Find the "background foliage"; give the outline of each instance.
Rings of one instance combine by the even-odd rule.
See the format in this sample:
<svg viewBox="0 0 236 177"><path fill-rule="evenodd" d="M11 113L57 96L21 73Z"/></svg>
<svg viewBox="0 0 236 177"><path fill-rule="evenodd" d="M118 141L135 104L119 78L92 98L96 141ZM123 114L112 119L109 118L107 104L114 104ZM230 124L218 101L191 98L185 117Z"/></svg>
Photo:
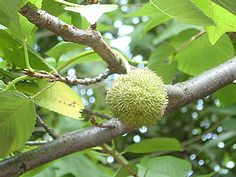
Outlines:
<svg viewBox="0 0 236 177"><path fill-rule="evenodd" d="M106 92L116 75L111 76L100 83L89 86L76 85L71 88L62 83L53 84L45 81L26 78L27 80L8 85L10 81L21 77L22 70L26 68L25 57L28 51L31 68L38 70L52 71L56 69L63 75L68 75L72 78L81 78L94 76L105 71L106 65L98 55L81 45L69 42L64 42L61 37L56 36L44 29L38 29L17 12L27 0L0 0L0 91L0 158L4 159L14 154L18 151L27 151L36 147L25 146L26 141L50 139L48 135L34 129L36 114L41 116L47 124L60 134L80 129L92 125L89 121L77 119L79 112L85 106L95 111L110 114L104 101ZM111 46L121 51L132 65L140 67L147 66L161 76L167 85L186 80L226 61L235 56L236 38L236 6L234 0L153 0L149 1L131 0L110 1L106 0L101 3L118 4L119 8L115 11L104 14L99 20L98 29ZM205 177L215 176L235 177L236 149L236 125L235 114L236 90L233 84L220 90L214 94L198 100L163 118L157 126L148 128L143 127L132 133L126 134L114 140L110 146L120 152L129 162L129 167L137 171L139 176L158 177L182 177L186 176ZM123 177L129 175L113 157L103 152L101 148L97 147L77 153L71 155L42 166L23 175L23 177L33 176L40 177L67 177L108 176ZM82 29L88 28L88 22L77 13L65 11L60 4L52 0L30 0L30 2L70 24ZM63 106L59 101L69 103L76 102L78 107ZM70 0L70 2L86 4L82 1Z"/></svg>

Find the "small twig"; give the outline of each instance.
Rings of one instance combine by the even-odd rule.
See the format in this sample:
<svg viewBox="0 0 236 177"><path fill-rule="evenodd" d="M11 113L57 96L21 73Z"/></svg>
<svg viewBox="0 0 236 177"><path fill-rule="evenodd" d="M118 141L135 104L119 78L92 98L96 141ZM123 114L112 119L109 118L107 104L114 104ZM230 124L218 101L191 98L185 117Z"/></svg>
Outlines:
<svg viewBox="0 0 236 177"><path fill-rule="evenodd" d="M46 144L47 144L51 141L42 140L44 141L30 141L26 142L26 145L31 146L38 146Z"/></svg>
<svg viewBox="0 0 236 177"><path fill-rule="evenodd" d="M37 121L46 131L53 139L58 139L59 137L54 131L54 130L48 127L42 119L38 116L37 117Z"/></svg>
<svg viewBox="0 0 236 177"><path fill-rule="evenodd" d="M181 51L187 47L194 41L206 33L205 31L200 31L200 32L190 38L190 39L179 46L177 47L175 52L174 55Z"/></svg>
<svg viewBox="0 0 236 177"><path fill-rule="evenodd" d="M107 128L112 129L117 127L113 125L105 125L101 123L98 123L95 118L91 113L89 116L89 121L90 119L91 123L97 127L103 128Z"/></svg>
<svg viewBox="0 0 236 177"><path fill-rule="evenodd" d="M109 154L115 158L118 162L120 164L126 169L129 174L135 177L138 177L137 173L131 168L128 166L129 162L117 151L111 149L108 145L104 143L104 144L101 145L101 146L105 152Z"/></svg>
<svg viewBox="0 0 236 177"><path fill-rule="evenodd" d="M85 109L84 108L83 113L85 113L88 118L91 122L91 123L97 127L104 128L108 128L112 129L117 127L114 125L107 125L100 123L98 123L93 115L99 115L97 114L101 115L98 117L103 116L107 117L105 118L109 117L106 115L100 114L102 113L97 113L87 109Z"/></svg>
<svg viewBox="0 0 236 177"><path fill-rule="evenodd" d="M49 82L52 82L59 81L63 82L67 84L73 84L90 85L99 82L105 79L111 74L109 70L107 69L104 73L100 74L97 76L93 78L76 79L72 79L68 77L64 77L57 73L52 74L45 71L35 72L28 70L24 70L23 73L28 76L42 79L45 78L47 78Z"/></svg>
<svg viewBox="0 0 236 177"><path fill-rule="evenodd" d="M91 114L95 116L99 116L98 117L106 119L111 119L115 117L113 117L102 113L91 111L93 110L85 109L84 108L83 113L87 114Z"/></svg>

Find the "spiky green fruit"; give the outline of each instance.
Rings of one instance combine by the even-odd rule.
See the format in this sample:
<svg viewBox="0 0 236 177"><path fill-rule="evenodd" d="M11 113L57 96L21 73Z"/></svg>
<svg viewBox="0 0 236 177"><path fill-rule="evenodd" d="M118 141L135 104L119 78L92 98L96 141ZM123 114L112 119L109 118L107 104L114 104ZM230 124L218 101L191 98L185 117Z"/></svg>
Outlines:
<svg viewBox="0 0 236 177"><path fill-rule="evenodd" d="M114 116L118 118L126 127L131 129L140 127L145 126L152 126L156 124L160 119L163 115L168 102L167 95L166 91L164 89L164 85L162 79L149 69L145 68L141 69L137 68L128 73L129 74L122 75L117 79L116 79L111 87L107 93L106 99L106 103L107 103Z"/></svg>

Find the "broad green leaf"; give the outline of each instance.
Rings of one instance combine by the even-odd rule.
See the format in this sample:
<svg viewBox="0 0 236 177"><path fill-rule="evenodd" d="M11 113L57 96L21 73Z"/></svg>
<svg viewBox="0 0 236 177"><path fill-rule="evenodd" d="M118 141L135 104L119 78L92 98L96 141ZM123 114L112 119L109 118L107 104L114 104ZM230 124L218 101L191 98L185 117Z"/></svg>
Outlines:
<svg viewBox="0 0 236 177"><path fill-rule="evenodd" d="M201 30L201 27L199 27L192 25L184 23L177 21L173 20L175 21L170 21L170 22L165 24L166 28L160 33L159 34L153 41L153 44L156 45L157 45L163 42L172 37L177 35L182 32L188 29L194 29Z"/></svg>
<svg viewBox="0 0 236 177"><path fill-rule="evenodd" d="M60 60L60 62L57 68L58 71L64 70L65 69L72 65L76 64L89 62L94 61L92 62L97 61L101 61L101 59L99 55L93 51L91 50L92 51L87 51L79 53L75 55L71 55L70 57L66 56L62 56Z"/></svg>
<svg viewBox="0 0 236 177"><path fill-rule="evenodd" d="M136 10L124 16L127 17L135 17L150 16L160 16L162 15L167 17L168 16L163 13L158 9L151 3L146 3Z"/></svg>
<svg viewBox="0 0 236 177"><path fill-rule="evenodd" d="M19 18L21 28L22 34L21 33L23 40L28 38L28 37L31 33L35 27L35 25L28 21L24 16L20 15ZM24 4L28 2L29 2L33 3L36 7L41 8L42 4L42 0L23 0L25 1L21 3Z"/></svg>
<svg viewBox="0 0 236 177"><path fill-rule="evenodd" d="M22 44L19 40L16 39L4 30L0 30L0 44L1 42L0 49L3 51L4 57L3 57L9 64L12 63L16 66L20 67L21 68L26 68L25 64L24 53L23 49ZM30 62L30 66L31 64L32 68L42 70L49 71L51 70L51 66L45 62L43 58L38 55L34 50L29 47L28 48Z"/></svg>
<svg viewBox="0 0 236 177"><path fill-rule="evenodd" d="M150 20L145 24L144 29L144 33L145 33L157 26L163 23L168 21L169 20L171 19L167 16L161 13L157 14L159 15L152 16Z"/></svg>
<svg viewBox="0 0 236 177"><path fill-rule="evenodd" d="M81 112L80 112L84 107L81 99L70 87L65 84L61 82L57 82L51 83L45 80L40 80L37 82L41 91L40 92L34 99L36 104L40 106L56 112L69 117L77 119L81 116Z"/></svg>
<svg viewBox="0 0 236 177"><path fill-rule="evenodd" d="M224 131L231 131L236 130L236 119L232 118L232 119L225 120L222 125ZM235 110L235 107L234 108Z"/></svg>
<svg viewBox="0 0 236 177"><path fill-rule="evenodd" d="M228 10L232 13L236 15L236 5L235 0L213 0L213 2L214 2Z"/></svg>
<svg viewBox="0 0 236 177"><path fill-rule="evenodd" d="M215 24L214 26L210 26L206 27L206 30L208 34L208 36L212 44L215 44L216 42L224 33L229 32L235 32L236 30L236 16L220 6L216 4L210 0L194 0L195 4L208 16L214 20Z"/></svg>
<svg viewBox="0 0 236 177"><path fill-rule="evenodd" d="M141 161L140 165L146 168L147 172L147 173L146 177L183 177L187 176L187 174L191 169L191 165L188 161L181 159L169 156L163 156L161 157L152 158L141 160Z"/></svg>
<svg viewBox="0 0 236 177"><path fill-rule="evenodd" d="M92 50L84 51L84 49L79 45L74 43L68 42L61 42L59 43L48 51L46 52L46 56L47 55L54 58L58 61L60 61L56 64L55 65L55 61L50 59L48 62L49 63L56 66L57 64L57 70L59 71L63 70L72 65L82 63L94 61L102 61L99 55L97 54Z"/></svg>
<svg viewBox="0 0 236 177"><path fill-rule="evenodd" d="M198 176L195 177L211 177L216 173L214 172L210 173L206 175L202 175Z"/></svg>
<svg viewBox="0 0 236 177"><path fill-rule="evenodd" d="M236 133L235 128L234 130L218 135L217 139L213 139L208 141L204 144L200 150L202 152L210 149L216 146L218 146L216 145L220 142L223 142L236 136Z"/></svg>
<svg viewBox="0 0 236 177"><path fill-rule="evenodd" d="M172 18L183 22L196 25L205 26L214 25L214 24L213 20L208 17L190 1L188 0L150 0L153 5L159 9L161 11Z"/></svg>
<svg viewBox="0 0 236 177"><path fill-rule="evenodd" d="M113 11L117 9L118 7L117 5L113 4L93 4L89 5L81 5L78 7L65 7L64 9L69 11L73 11L74 12L79 13L86 18L87 21L91 24L95 24L101 16L105 13Z"/></svg>
<svg viewBox="0 0 236 177"><path fill-rule="evenodd" d="M158 46L155 51L151 53L151 55L149 59L148 67L152 70L156 72L159 76L161 76L165 84L166 83L171 83L176 73L177 69L177 65L175 61L171 62L170 58L171 56L175 51L175 50L171 45L167 44L163 44L163 45Z"/></svg>
<svg viewBox="0 0 236 177"><path fill-rule="evenodd" d="M236 85L234 84L233 84L222 88L213 94L214 99L215 98L218 98L220 101L222 105L233 105L231 104L236 103Z"/></svg>
<svg viewBox="0 0 236 177"><path fill-rule="evenodd" d="M73 176L78 176L79 173L79 177L111 177L112 175L108 169L107 168L100 165L89 159L87 156L83 155L74 155L71 157L66 157L61 160L56 162L53 166L56 168L55 172L56 176L62 176L69 173L75 175Z"/></svg>
<svg viewBox="0 0 236 177"><path fill-rule="evenodd" d="M42 7L42 1L44 0L19 0L21 1L20 6L21 7L25 5L26 3L30 2L30 3L34 4L35 7L40 8Z"/></svg>
<svg viewBox="0 0 236 177"><path fill-rule="evenodd" d="M13 35L18 38L18 39L23 40L29 36L32 31L34 27L35 26L26 19L26 18L21 15L19 15L18 11L19 7L17 7L21 4L22 5L26 3L26 2L30 2L34 4L39 8L41 7L41 4L42 0L25 0L19 4L20 1L16 0L10 0L12 1L6 0L0 0L0 7L1 5L0 14L0 24L4 25L5 26L12 31L12 35Z"/></svg>
<svg viewBox="0 0 236 177"><path fill-rule="evenodd" d="M49 0L44 0L42 3L42 9L55 16L59 16L61 14L65 12L62 6L60 6L62 5L53 0L47 1Z"/></svg>
<svg viewBox="0 0 236 177"><path fill-rule="evenodd" d="M0 0L0 24L1 24L15 32L18 36L19 35L21 34L21 30L19 21L18 10L18 0Z"/></svg>
<svg viewBox="0 0 236 177"><path fill-rule="evenodd" d="M197 75L226 61L230 59L234 56L234 51L233 46L228 36L227 35L223 35L215 45L212 45L205 34L194 41L186 48L178 53L175 57L178 63L178 69L190 75Z"/></svg>
<svg viewBox="0 0 236 177"><path fill-rule="evenodd" d="M121 167L116 173L114 176L115 177L123 177L130 176L130 174L125 167ZM134 164L130 163L131 164L126 165L135 172L137 172L138 169L137 168Z"/></svg>
<svg viewBox="0 0 236 177"><path fill-rule="evenodd" d="M23 95L18 92L8 91L1 91L0 94L0 99L1 101L0 108L0 155L1 157L20 149L24 146L26 142L30 137L34 129L36 115L34 105L32 101Z"/></svg>
<svg viewBox="0 0 236 177"><path fill-rule="evenodd" d="M186 30L181 32L177 35L175 36L170 39L170 44L177 49L184 45L186 42L190 41L192 37L199 33L200 31L196 29L188 29Z"/></svg>
<svg viewBox="0 0 236 177"><path fill-rule="evenodd" d="M182 151L182 148L180 143L177 139L173 138L153 138L151 139L146 139L138 143L130 145L125 149L125 152L140 153L149 153L153 152L168 151Z"/></svg>
<svg viewBox="0 0 236 177"><path fill-rule="evenodd" d="M62 55L67 55L71 52L75 52L77 53L82 49L81 45L77 44L78 43L66 42L63 41L59 43L46 52L46 56L47 55L56 59L59 60Z"/></svg>
<svg viewBox="0 0 236 177"><path fill-rule="evenodd" d="M24 177L78 177L109 177L113 176L113 172L109 169L107 167L103 166L89 158L90 152L89 152L85 154L87 155L76 153L71 155L60 159L53 162L49 164L44 165L44 169L46 165L48 168L42 171L41 172L42 168L40 167L29 172L21 176Z"/></svg>
<svg viewBox="0 0 236 177"><path fill-rule="evenodd" d="M31 170L27 172L20 176L21 177L38 177L38 174L42 173L43 171L49 168L53 165L53 162L49 162L51 163L47 163L43 165L33 169L34 170ZM51 177L52 175L49 176L45 175L42 177Z"/></svg>
<svg viewBox="0 0 236 177"><path fill-rule="evenodd" d="M5 88L6 86L2 80L0 80L0 90Z"/></svg>

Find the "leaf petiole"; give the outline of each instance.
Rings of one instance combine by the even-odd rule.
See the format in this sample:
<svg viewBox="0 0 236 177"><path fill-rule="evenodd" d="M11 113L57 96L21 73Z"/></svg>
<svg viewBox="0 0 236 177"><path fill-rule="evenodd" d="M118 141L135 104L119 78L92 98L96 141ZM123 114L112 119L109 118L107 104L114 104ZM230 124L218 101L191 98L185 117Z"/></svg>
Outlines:
<svg viewBox="0 0 236 177"><path fill-rule="evenodd" d="M31 67L30 65L28 52L27 41L26 39L22 41L23 45L25 60L26 68L31 71L34 71Z"/></svg>

